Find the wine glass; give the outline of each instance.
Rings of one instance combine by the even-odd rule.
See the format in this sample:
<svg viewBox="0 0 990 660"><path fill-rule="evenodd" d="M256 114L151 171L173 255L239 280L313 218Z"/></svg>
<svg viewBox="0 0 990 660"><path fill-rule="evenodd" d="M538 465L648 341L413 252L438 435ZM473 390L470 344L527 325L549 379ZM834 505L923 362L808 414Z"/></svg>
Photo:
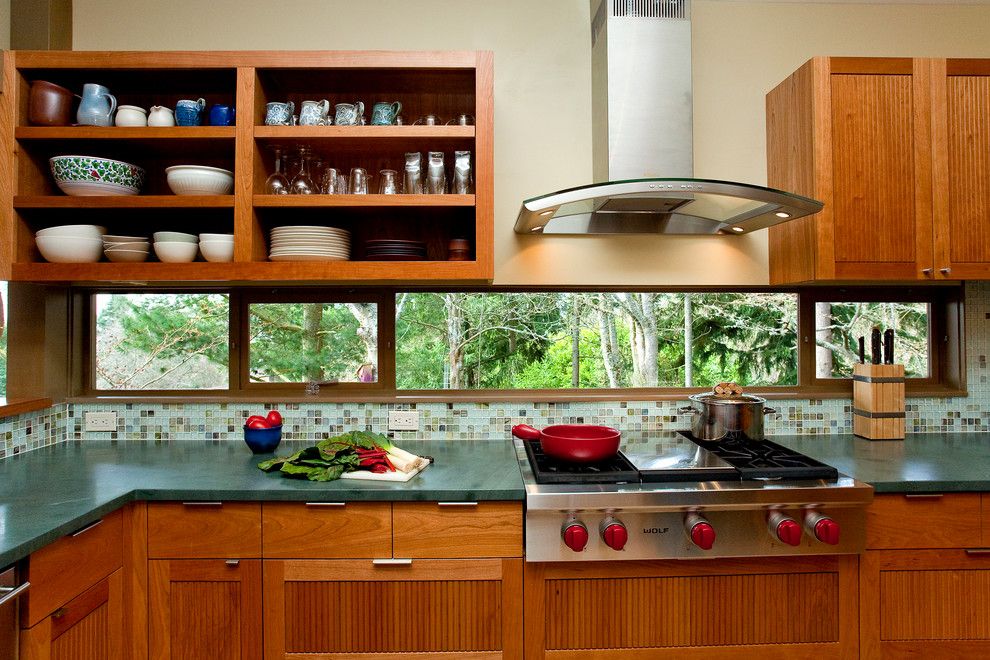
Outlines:
<svg viewBox="0 0 990 660"><path fill-rule="evenodd" d="M309 174L309 163L312 157L311 151L306 147L300 147L299 154L301 162L300 170L293 178L290 185L290 190L292 194L312 194L316 191L316 187Z"/></svg>
<svg viewBox="0 0 990 660"><path fill-rule="evenodd" d="M289 193L290 180L282 173L281 164L282 166L282 148L278 146L272 148L275 155L275 172L266 179L265 186L265 190L267 194L271 194L280 195Z"/></svg>

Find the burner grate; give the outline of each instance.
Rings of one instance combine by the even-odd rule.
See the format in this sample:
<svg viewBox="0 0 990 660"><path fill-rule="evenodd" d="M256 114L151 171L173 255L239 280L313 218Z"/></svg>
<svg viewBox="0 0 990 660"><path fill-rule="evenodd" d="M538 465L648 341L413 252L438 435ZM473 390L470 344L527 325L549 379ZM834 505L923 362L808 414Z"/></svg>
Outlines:
<svg viewBox="0 0 990 660"><path fill-rule="evenodd" d="M539 440L522 441L537 482L547 484L598 484L639 483L639 472L620 451L615 457L601 462L590 464L572 464L547 456L543 451Z"/></svg>
<svg viewBox="0 0 990 660"><path fill-rule="evenodd" d="M719 442L702 441L685 432L685 437L690 437L694 442L715 454L736 468L743 480L773 480L818 479L833 481L838 479L838 470L805 455L765 439L758 441L743 439L735 439Z"/></svg>

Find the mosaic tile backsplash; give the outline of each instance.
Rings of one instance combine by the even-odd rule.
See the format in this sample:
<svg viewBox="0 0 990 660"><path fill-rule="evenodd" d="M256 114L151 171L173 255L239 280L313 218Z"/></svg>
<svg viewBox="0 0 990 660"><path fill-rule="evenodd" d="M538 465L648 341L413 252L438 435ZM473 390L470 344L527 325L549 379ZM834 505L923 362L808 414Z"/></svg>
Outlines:
<svg viewBox="0 0 990 660"><path fill-rule="evenodd" d="M108 439L108 433L95 434L83 432L83 415L87 411L114 410L119 414L118 431L109 437L119 439L241 441L243 419L266 406L255 404L69 404L0 421L0 457L63 441L91 438ZM420 431L408 435L441 439L499 439L508 437L511 425L524 422L538 426L570 422L604 424L632 431L688 428L688 417L677 413L678 401L630 401L618 402L534 403L425 403L397 406L420 411ZM990 283L968 283L966 305L968 397L910 399L906 409L908 432L990 432L990 374L987 364L990 353ZM286 439L320 439L326 434L356 428L385 429L388 411L395 404L335 403L298 403L277 405L286 420L283 434ZM780 412L767 418L765 429L771 435L851 433L851 401L846 399L804 400L775 400L770 404Z"/></svg>

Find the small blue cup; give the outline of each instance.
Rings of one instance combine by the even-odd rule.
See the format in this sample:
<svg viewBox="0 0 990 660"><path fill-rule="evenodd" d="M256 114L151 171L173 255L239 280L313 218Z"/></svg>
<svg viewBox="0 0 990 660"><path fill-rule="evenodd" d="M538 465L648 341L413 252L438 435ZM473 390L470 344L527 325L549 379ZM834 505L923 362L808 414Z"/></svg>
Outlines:
<svg viewBox="0 0 990 660"><path fill-rule="evenodd" d="M282 435L282 425L270 428L255 429L244 426L244 440L254 454L272 453L280 443Z"/></svg>
<svg viewBox="0 0 990 660"><path fill-rule="evenodd" d="M175 113L175 118L177 126L198 126L202 124L202 114L206 106L206 100L201 98L197 100L181 100L177 102Z"/></svg>
<svg viewBox="0 0 990 660"><path fill-rule="evenodd" d="M213 126L229 126L234 124L235 118L235 110L229 106L220 104L215 104L211 109L209 115L209 123Z"/></svg>

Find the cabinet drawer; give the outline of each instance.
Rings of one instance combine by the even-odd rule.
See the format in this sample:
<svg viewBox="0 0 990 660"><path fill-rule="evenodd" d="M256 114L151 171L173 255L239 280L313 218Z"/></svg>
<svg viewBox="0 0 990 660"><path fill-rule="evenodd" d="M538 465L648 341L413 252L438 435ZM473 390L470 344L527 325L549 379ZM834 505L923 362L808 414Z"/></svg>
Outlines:
<svg viewBox="0 0 990 660"><path fill-rule="evenodd" d="M487 557L521 557L523 518L521 502L478 502L474 503L394 503L393 508L393 555L402 558L464 558Z"/></svg>
<svg viewBox="0 0 990 660"><path fill-rule="evenodd" d="M31 627L122 566L123 549L122 532L122 512L118 510L87 526L48 545L30 556L27 579L32 584L26 595L21 626Z"/></svg>
<svg viewBox="0 0 990 660"><path fill-rule="evenodd" d="M980 528L981 506L979 493L956 493L940 495L878 495L867 509L867 549L948 548L975 547L981 545Z"/></svg>
<svg viewBox="0 0 990 660"><path fill-rule="evenodd" d="M254 502L221 503L217 502L169 502L165 503L148 503L148 558L261 558L261 504Z"/></svg>
<svg viewBox="0 0 990 660"><path fill-rule="evenodd" d="M358 502L344 503L318 503L284 502L263 504L263 550L265 558L319 558L332 559L355 558L384 558L392 556L392 543L391 504Z"/></svg>

